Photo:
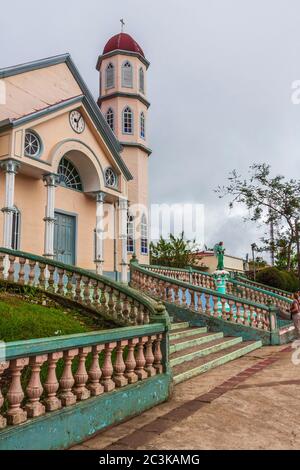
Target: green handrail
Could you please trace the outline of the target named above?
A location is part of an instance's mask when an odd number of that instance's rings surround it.
[[[174,271],[187,273],[194,273],[212,277],[212,274],[202,272],[195,269],[191,267],[188,269],[181,268],[167,267],[155,265],[138,265],[148,270],[157,269]],[[277,299],[291,303],[293,301],[287,297],[273,292],[267,289],[267,287],[263,284],[259,284],[264,287],[262,288],[250,285],[250,288],[257,292],[264,293],[262,294],[268,295]],[[235,279],[230,278],[227,282],[232,284],[238,287],[248,287],[249,289],[249,284],[240,281]]]
[[[26,258],[30,260],[38,262],[38,263],[51,265],[55,267],[63,269],[66,271],[84,276],[94,280],[100,281],[104,284],[126,295],[139,302],[149,309],[151,319],[152,318],[162,317],[160,307],[154,304],[144,296],[129,287],[125,286],[102,275],[99,275],[87,270],[71,265],[70,265],[54,260],[27,252],[0,247],[0,253],[17,257]]]
[[[193,285],[187,282],[181,281],[177,279],[170,278],[167,276],[150,271],[152,277],[162,280],[168,283],[172,282],[172,283],[177,285],[186,289],[188,288],[197,292],[217,296],[224,299],[228,300],[232,300],[238,303],[242,303],[269,311],[273,310],[273,308],[267,305],[254,302],[250,300],[234,296],[230,294],[223,294],[215,290],[198,286]],[[131,269],[137,270],[145,274],[149,275],[149,270],[134,262],[135,263],[131,263]]]
[[[128,339],[135,337],[150,336],[148,335],[164,332],[166,328],[160,323],[151,323],[153,324],[145,325],[124,327],[92,332],[42,338],[9,342],[5,344],[6,360],[16,359],[17,358],[49,353],[59,351],[67,350],[73,348],[92,346],[96,344],[103,344]]]

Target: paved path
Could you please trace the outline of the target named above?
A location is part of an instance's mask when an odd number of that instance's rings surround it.
[[[152,450],[175,449],[300,449],[300,365],[296,366],[291,362],[292,350],[286,346],[263,348],[225,365],[176,386],[171,400],[148,411],[124,423],[102,432],[72,449],[90,450],[95,449],[115,450],[136,449]]]

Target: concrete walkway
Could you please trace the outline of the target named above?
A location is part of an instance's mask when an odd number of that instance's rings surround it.
[[[300,365],[296,366],[291,361],[293,350],[286,346],[264,347],[245,356],[176,386],[171,400],[148,411],[124,423],[102,432],[72,449],[90,450],[95,449],[115,450],[136,449],[152,450],[175,449],[181,450],[214,449],[300,449]]]

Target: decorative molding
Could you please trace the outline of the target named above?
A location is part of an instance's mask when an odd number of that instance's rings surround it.
[[[121,55],[133,57],[137,57],[146,67],[147,70],[150,65],[150,62],[144,57],[140,54],[132,51],[128,51],[120,49],[116,49],[116,50],[109,52],[105,54],[99,55],[96,66],[96,68],[99,72],[101,64],[104,59],[112,57],[116,55]]]
[[[135,147],[140,149],[141,150],[145,152],[150,156],[152,152],[152,150],[141,143],[133,142],[128,142],[120,141],[121,145],[124,147]]]
[[[150,102],[145,99],[144,97],[137,93],[131,93],[123,92],[117,91],[119,92],[114,92],[107,95],[101,96],[99,97],[97,102],[99,107],[100,106],[102,102],[113,98],[122,97],[133,99],[136,99],[143,103],[147,108],[147,110],[150,106]]]
[[[17,119],[11,120],[7,119],[0,122],[0,132],[8,129],[14,128],[32,121],[43,117],[47,115],[55,112],[77,103],[83,102],[83,95],[80,95],[56,104],[51,105],[47,107],[29,114]],[[28,158],[34,158],[29,156]]]
[[[5,160],[0,163],[1,169],[2,169],[7,173],[12,173],[17,174],[17,172],[20,166],[20,162],[17,161],[12,159],[8,159],[6,160]]]
[[[6,213],[12,213],[16,212],[16,208],[14,207],[3,207],[2,209],[1,207],[1,212]]]
[[[54,173],[43,174],[43,181],[45,182],[45,186],[55,186],[59,185],[60,179],[59,175]]]
[[[98,191],[100,192],[96,193],[96,202],[99,203],[104,203],[106,195],[107,194],[102,191]]]

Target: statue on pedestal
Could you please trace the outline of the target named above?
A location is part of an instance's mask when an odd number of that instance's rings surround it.
[[[218,262],[217,267],[217,271],[220,270],[220,271],[224,270],[224,257],[225,249],[221,240],[219,243],[215,244],[214,249],[214,253],[217,258]]]

